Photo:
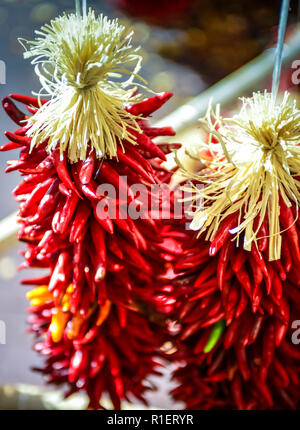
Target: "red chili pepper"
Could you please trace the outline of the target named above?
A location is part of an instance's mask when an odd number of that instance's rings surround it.
[[[218,322],[225,317],[225,312],[222,310],[220,310],[216,315],[207,320],[202,324],[201,323],[201,328],[207,327]]]
[[[145,132],[149,137],[166,136],[174,136],[176,133],[172,127],[152,127],[147,124],[148,123],[145,123],[141,124],[144,133]]]
[[[300,290],[292,285],[291,283],[287,282],[286,282],[284,287],[287,294],[295,303],[300,304]]]
[[[20,171],[25,174],[27,175],[42,174],[48,175],[48,177],[52,175],[55,171],[52,161],[48,157],[42,161],[35,168],[35,164],[34,162],[33,167],[29,168],[21,168]]]
[[[166,92],[155,96],[151,97],[140,102],[134,104],[126,108],[127,111],[136,116],[141,115],[144,117],[148,117],[150,115],[158,109],[171,98],[173,94],[170,92]]]
[[[295,219],[291,208],[286,205],[280,196],[280,222],[286,231],[286,234],[290,242],[293,247],[292,257],[295,261],[298,265],[300,261],[300,256],[299,239],[295,222]]]
[[[51,223],[52,229],[54,233],[59,233],[59,229],[60,223],[61,212],[65,203],[65,198],[60,196],[59,199],[59,200],[52,218]]]
[[[109,234],[113,234],[114,232],[114,228],[113,223],[108,214],[100,204],[100,206],[95,203],[93,205],[93,213],[95,217],[99,223]]]
[[[7,163],[9,167],[6,170],[6,172],[10,172],[15,170],[19,170],[22,173],[31,173],[32,170],[36,172],[36,167],[43,159],[44,161],[45,156],[44,151],[38,151],[33,155],[29,157],[25,157],[15,161],[8,161]]]
[[[274,324],[270,323],[266,330],[265,328],[262,345],[263,349],[262,354],[264,366],[265,367],[267,368],[271,364],[275,351],[276,346],[275,341],[275,329]]]
[[[92,153],[86,159],[84,162],[80,163],[79,178],[81,183],[85,185],[89,183],[91,181],[94,170],[95,164],[95,159]]]
[[[300,352],[299,348],[295,347],[290,344],[285,340],[283,340],[280,345],[280,351],[281,351],[286,355],[297,360],[300,360]]]
[[[152,175],[145,171],[143,167],[134,159],[130,157],[127,153],[123,153],[121,148],[117,147],[117,156],[120,162],[121,162],[125,164],[129,167],[133,169],[136,173],[140,175],[150,182],[150,183],[155,184],[156,182]]]
[[[28,117],[21,111],[20,111],[14,103],[8,97],[4,97],[2,100],[2,105],[4,109],[8,115],[15,123],[19,125],[23,125],[23,121],[25,121]]]
[[[258,231],[257,236],[259,238],[258,241],[258,249],[261,253],[262,252],[266,251],[268,244],[268,232],[266,219],[264,219]],[[260,220],[259,221],[259,217],[257,216],[254,221],[254,230],[256,231],[257,228]]]
[[[286,323],[282,323],[280,320],[276,319],[274,323],[275,329],[275,343],[277,347],[282,343],[283,339],[284,339],[288,329],[288,324]]]
[[[260,331],[263,325],[264,320],[265,320],[264,316],[258,316],[254,318],[254,322],[252,324],[251,330],[249,334],[248,343],[248,345],[250,345],[255,342]]]
[[[166,154],[168,154],[175,150],[177,150],[181,148],[182,147],[181,143],[172,143],[158,142],[157,144],[162,151]]]
[[[42,276],[35,278],[29,278],[21,280],[21,284],[26,285],[46,285],[49,283],[50,277],[47,275],[43,276]]]
[[[91,208],[88,202],[84,201],[80,201],[77,207],[76,213],[73,221],[70,233],[70,242],[75,242],[78,238],[83,228],[87,223],[88,218],[91,212]]]
[[[189,297],[188,300],[191,301],[192,301],[204,298],[205,297],[212,294],[214,292],[218,290],[218,286],[216,282],[214,281],[215,282],[211,284],[213,285],[209,285],[204,287],[201,286],[200,291],[196,292],[196,294]]]
[[[40,101],[42,105],[48,102],[44,99],[40,99],[23,95],[15,94],[10,94],[9,97],[24,104],[29,105],[36,106],[34,107],[39,108],[40,106],[39,101]]]
[[[34,108],[28,105],[26,105],[26,109],[32,114],[34,115],[39,110],[36,108]]]
[[[24,177],[23,181],[29,184],[35,185],[47,179],[49,179],[49,175],[47,172],[45,173],[30,174]]]
[[[158,157],[160,159],[164,161],[166,161],[166,157],[164,153],[160,150],[158,146],[153,143],[152,140],[146,135],[147,134],[134,132],[132,131],[137,141],[138,145],[138,150],[142,149],[143,150],[150,154],[152,156],[149,158],[154,158]]]
[[[70,197],[72,193],[72,191],[66,187],[64,183],[60,181],[59,188],[60,193],[67,197]]]
[[[281,381],[284,388],[287,387],[290,381],[287,371],[286,372],[285,368],[277,358],[276,357],[273,361],[273,365],[276,371],[279,375]]]
[[[61,215],[59,221],[59,230],[60,234],[64,234],[69,225],[70,222],[75,212],[79,200],[77,195],[74,193],[72,193],[71,196],[67,197],[65,203],[65,204],[61,212]]]
[[[129,223],[130,228],[131,226],[131,230],[134,242],[136,243],[137,247],[139,250],[146,251],[148,248],[148,243],[147,241],[139,230],[134,222],[129,218],[128,217]]]
[[[204,376],[203,381],[208,382],[220,382],[226,380],[228,376],[227,373],[227,371],[220,371],[220,372],[213,374],[215,375],[205,377]]]
[[[242,324],[242,320],[239,318],[233,321],[228,328],[225,333],[224,342],[224,347],[225,349],[229,349],[235,342],[237,339],[239,335],[239,331]]]
[[[119,192],[119,199],[123,200],[124,198],[125,200],[127,195],[130,201],[134,200],[134,195],[127,183],[124,180],[114,168],[108,163],[104,161],[101,166],[101,167],[98,173],[98,176],[106,180],[114,186]]]
[[[142,156],[134,147],[133,145],[126,145],[126,146],[125,150],[127,155],[128,155],[134,160],[141,166],[143,167],[146,172],[150,174],[154,174],[154,171],[149,161]]]
[[[117,208],[116,213],[116,217],[113,221],[117,227],[121,230],[128,239],[134,242],[134,244],[139,250],[139,243],[136,237],[133,233],[130,223],[130,220],[132,223],[132,220],[128,217],[127,219],[123,219],[120,210],[119,212]]]
[[[227,299],[225,305],[223,303],[223,306],[225,306],[226,324],[228,325],[232,320],[235,314],[236,307],[238,303],[239,297],[240,288],[237,287],[236,283],[233,283],[228,295],[227,294]]]
[[[180,336],[180,340],[184,341],[185,340],[189,337],[193,335],[195,333],[201,328],[202,324],[201,319],[199,322],[199,320],[195,322],[191,324],[190,324],[181,331]]]
[[[16,196],[20,195],[24,195],[24,194],[28,195],[33,191],[34,187],[34,185],[27,182],[23,179],[15,188],[12,193]]]
[[[248,299],[246,294],[242,289],[240,292],[240,299],[238,304],[237,307],[236,311],[235,318],[239,318],[242,314],[246,308],[248,304]]]
[[[84,335],[84,336],[80,338],[75,338],[77,339],[73,341],[74,346],[76,349],[80,349],[82,345],[85,345],[90,343],[96,339],[98,334],[99,334],[99,327],[96,325],[95,325],[92,327],[86,332],[86,330],[83,331]]]
[[[225,243],[229,238],[230,238],[231,234],[229,230],[236,226],[236,225],[238,218],[239,213],[233,213],[235,214],[228,215],[221,224],[210,246],[209,250],[209,254],[210,256],[214,256],[218,251]]]
[[[276,261],[272,261],[272,265],[275,266],[275,271],[277,271],[279,275],[281,280],[284,281],[286,280],[286,273],[282,265],[281,260],[274,260]]]
[[[280,304],[280,303],[282,296],[282,285],[280,280],[276,273],[277,272],[273,272],[272,281],[272,297],[275,303]]]
[[[117,261],[110,255],[109,256],[107,260],[107,271],[115,273],[125,269],[125,266],[121,264]]]
[[[68,284],[68,275],[66,274],[69,274],[71,269],[70,264],[70,256],[68,252],[66,251],[62,251],[59,256],[55,267],[52,273],[50,282],[48,288],[50,292],[53,291],[58,288],[58,286],[66,287]]]
[[[252,289],[250,279],[247,271],[244,266],[236,273],[236,276],[239,282],[250,299],[251,301],[252,297]]]
[[[64,154],[60,154],[59,149],[56,149],[56,150],[52,152],[51,156],[58,176],[60,179],[65,185],[68,188],[75,192],[78,196],[78,197],[82,198],[80,194],[72,181],[68,171],[66,158]]]
[[[257,391],[262,394],[267,403],[269,408],[272,408],[273,406],[273,400],[269,389],[265,382],[265,381],[258,377],[253,379],[256,384]]]
[[[145,260],[138,251],[129,244],[123,238],[119,238],[119,243],[120,245],[123,250],[123,256],[124,260],[128,261],[129,264],[131,264],[139,269],[141,269],[145,272],[149,274],[153,273],[152,272],[152,268],[151,267]]]
[[[29,219],[26,220],[31,223],[35,223],[39,222],[49,214],[52,209],[54,209],[55,206],[59,198],[59,194],[58,190],[59,180],[55,179],[50,186],[47,192],[43,197],[38,207],[35,215]]]
[[[90,179],[89,183],[85,185],[85,184],[81,183],[80,178],[79,180],[80,170],[81,167],[80,163],[77,163],[72,165],[72,177],[74,180],[76,186],[89,200],[98,201],[102,199],[102,196],[98,194],[97,190],[98,186],[94,180]]]
[[[54,182],[54,178],[50,176],[50,178],[42,182],[36,186],[33,190],[30,195],[20,209],[19,214],[22,216],[26,216],[27,212],[30,211],[30,214],[35,211],[41,199],[45,194],[46,192]]]
[[[217,274],[218,284],[221,291],[223,287],[223,280],[227,265],[229,261],[230,256],[232,255],[232,251],[234,247],[234,243],[230,241],[227,241],[221,249],[219,259],[218,258]]]
[[[250,252],[248,256],[248,260],[250,264],[253,278],[255,285],[258,286],[262,283],[264,275],[261,269],[257,264],[251,252]]]
[[[4,152],[13,150],[21,148],[20,147],[20,145],[16,143],[12,142],[9,142],[1,146],[0,147],[0,151]]]
[[[19,145],[29,147],[31,143],[31,138],[26,136],[17,135],[8,131],[7,130],[4,134],[9,140]]]
[[[271,292],[272,284],[272,280],[266,264],[262,256],[260,256],[254,244],[251,249],[251,253],[255,260],[258,265],[262,271],[264,275],[265,279],[267,294],[270,294]]]
[[[210,337],[212,329],[210,326],[209,328],[205,329],[202,331],[200,339],[197,342],[193,350],[194,354],[197,355],[203,352],[204,349]]]
[[[238,367],[242,376],[245,381],[249,381],[251,375],[247,361],[246,349],[245,348],[241,348],[238,344],[235,348],[235,349],[237,360]]]
[[[133,290],[133,286],[129,277],[128,272],[129,271],[125,270],[120,273],[119,281],[120,283],[126,290],[131,291]]]
[[[276,316],[285,324],[287,324],[289,320],[290,314],[290,308],[287,299],[283,296],[279,304],[276,308],[275,311]]]
[[[231,384],[231,389],[233,398],[239,410],[243,410],[244,408],[244,400],[243,395],[242,382],[240,377],[236,372],[235,375]]]
[[[14,133],[16,135],[21,136],[25,136],[30,127],[26,125],[26,126],[21,127],[15,130]]]
[[[68,373],[68,379],[70,383],[75,383],[78,378],[79,378],[80,374],[84,371],[87,366],[89,362],[89,360],[88,353],[86,349],[76,350],[72,357],[70,363],[70,365]]]
[[[97,350],[97,349],[93,351],[93,354],[91,359],[90,366],[89,376],[91,379],[95,377],[102,369],[106,360],[106,355],[101,350]]]
[[[98,263],[97,272],[96,270],[95,280],[100,280],[104,279],[106,271],[106,251],[105,234],[105,230],[101,227],[97,221],[92,220],[90,227],[91,236],[93,241],[97,256]]]
[[[123,257],[123,253],[120,247],[119,246],[117,239],[112,235],[111,235],[107,237],[107,241],[106,241],[108,249],[116,256],[120,259],[124,258]]]
[[[240,248],[237,248],[233,254],[231,258],[232,262],[232,267],[234,271],[234,272],[238,272],[245,263],[247,259],[247,253],[244,249]]]

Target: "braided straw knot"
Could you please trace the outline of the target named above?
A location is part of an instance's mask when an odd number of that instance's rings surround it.
[[[223,219],[234,213],[239,213],[238,225],[231,232],[236,235],[236,240],[243,232],[243,248],[250,251],[253,243],[257,246],[257,234],[266,216],[269,227],[269,260],[279,259],[281,254],[281,235],[283,231],[279,223],[281,199],[287,207],[294,205],[297,213],[294,223],[298,216],[298,209],[300,198],[300,183],[297,178],[300,171],[300,111],[296,106],[296,101],[292,99],[289,93],[285,92],[281,100],[275,102],[271,93],[254,93],[252,97],[242,99],[242,107],[239,113],[230,118],[221,118],[218,105],[215,113],[210,107],[205,118],[201,120],[203,127],[208,133],[209,139],[201,144],[201,151],[210,151],[212,158],[201,160],[206,167],[198,175],[188,171],[183,172],[187,178],[199,181],[205,186],[201,189],[195,189],[195,202],[201,193],[204,205],[194,212],[191,227],[201,233],[206,231],[206,238],[212,241]],[[258,226],[254,228],[254,219],[259,219]]]
[[[42,85],[41,95],[50,97],[49,101],[41,106],[36,113],[28,121],[29,128],[27,134],[32,140],[32,148],[46,141],[48,151],[52,152],[58,146],[61,152],[66,151],[70,162],[85,160],[90,149],[95,150],[97,158],[107,157],[111,158],[117,156],[117,146],[122,144],[123,139],[132,144],[136,145],[136,133],[142,133],[135,116],[126,110],[126,105],[140,100],[144,97],[137,93],[137,86],[144,87],[145,82],[138,74],[141,64],[141,57],[138,53],[139,48],[131,46],[132,33],[115,20],[110,20],[101,15],[97,17],[90,9],[88,14],[82,17],[74,14],[60,16],[37,32],[37,38],[32,41],[20,40],[26,50],[24,58],[33,58],[32,62]],[[139,84],[133,81],[138,78]]]

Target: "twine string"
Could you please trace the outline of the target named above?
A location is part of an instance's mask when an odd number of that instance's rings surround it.
[[[82,7],[83,17],[86,17],[87,13],[87,0],[82,0]]]
[[[80,0],[75,0],[75,8],[76,14],[78,17],[81,16],[80,7]]]
[[[272,89],[273,101],[275,102],[277,96],[279,84],[281,70],[282,64],[282,57],[284,42],[286,28],[289,10],[289,6],[290,0],[282,0],[279,22],[277,44],[275,54],[273,71],[272,80]]]

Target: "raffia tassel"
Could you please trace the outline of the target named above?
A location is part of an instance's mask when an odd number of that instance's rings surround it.
[[[49,153],[59,146],[62,153],[66,149],[70,162],[86,159],[88,147],[94,148],[98,158],[105,156],[112,157],[117,155],[117,144],[122,145],[121,140],[125,139],[135,145],[136,140],[132,132],[141,132],[136,120],[137,117],[127,112],[124,108],[126,104],[138,101],[143,97],[136,94],[136,85],[143,85],[134,83],[135,77],[144,82],[138,74],[141,64],[141,58],[137,49],[131,45],[132,34],[116,20],[110,20],[102,16],[97,17],[90,9],[88,14],[82,17],[72,14],[59,17],[42,27],[34,41],[20,40],[26,50],[24,58],[33,58],[32,64],[36,65],[35,70],[42,84],[43,96],[49,96],[50,100],[39,109],[28,121],[30,127],[27,133],[32,139],[32,148],[48,140],[47,148]],[[133,70],[128,68],[128,64],[133,64]]]
[[[204,185],[202,189],[194,189],[195,201],[201,197],[204,204],[193,213],[192,229],[199,230],[199,235],[205,231],[207,240],[213,240],[223,220],[230,214],[239,213],[238,225],[231,231],[237,240],[243,231],[244,235],[243,248],[250,251],[253,243],[257,246],[258,232],[265,217],[267,217],[269,226],[269,260],[281,259],[281,234],[283,230],[280,225],[280,196],[288,207],[294,204],[298,215],[298,207],[300,199],[300,182],[297,177],[300,173],[300,110],[296,108],[296,101],[292,99],[289,93],[285,92],[281,100],[275,104],[271,93],[263,93],[254,93],[251,98],[243,98],[241,111],[231,118],[222,118],[217,107],[216,113],[209,108],[206,116],[201,122],[209,135],[208,142],[202,142],[202,149],[205,154],[209,151],[212,157],[204,157],[205,169],[197,174],[184,170],[185,177],[199,181]],[[254,220],[258,216],[259,223],[254,230]]]

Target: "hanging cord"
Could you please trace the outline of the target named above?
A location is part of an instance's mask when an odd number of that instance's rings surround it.
[[[282,56],[284,41],[285,34],[287,22],[289,9],[289,0],[282,0],[279,23],[278,33],[278,37],[275,55],[273,71],[272,80],[272,88],[273,102],[277,101],[276,100],[279,85],[280,75],[282,64]]]
[[[78,17],[81,16],[80,5],[80,0],[75,0],[75,8],[76,14]]]
[[[87,13],[87,0],[82,0],[82,9],[83,17],[86,17]]]

